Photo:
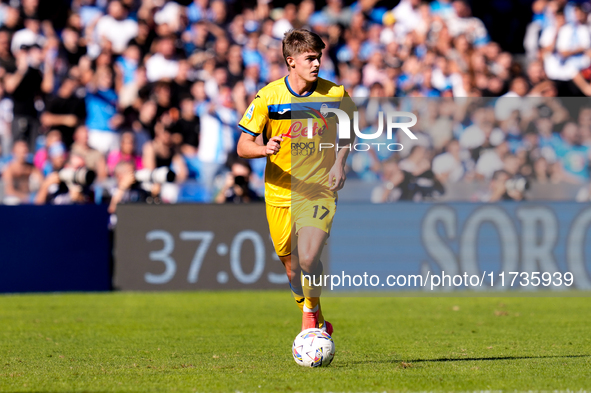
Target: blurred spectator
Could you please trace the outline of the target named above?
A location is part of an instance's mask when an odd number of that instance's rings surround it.
[[[13,73],[16,69],[16,63],[14,58],[10,50],[11,38],[10,33],[5,30],[0,30],[0,75],[3,76],[7,73]]]
[[[429,4],[431,12],[434,16],[438,16],[444,19],[449,19],[455,17],[455,12],[454,7],[451,0],[435,0]]]
[[[451,140],[446,147],[446,152],[436,156],[433,160],[433,171],[438,181],[443,184],[457,182],[461,180],[472,172],[474,168],[474,164],[467,151],[462,151],[457,140]]]
[[[89,135],[87,127],[81,124],[76,130],[74,136],[74,142],[71,147],[71,153],[79,156],[84,159],[85,167],[95,172],[97,176],[97,180],[101,182],[107,179],[107,169],[104,155],[89,146]]]
[[[111,0],[108,6],[108,14],[99,18],[96,24],[96,33],[101,47],[104,47],[104,41],[108,41],[113,52],[119,54],[125,50],[126,46],[130,40],[137,36],[138,32],[138,25],[135,20],[127,18],[127,11],[122,3],[117,0]]]
[[[348,162],[348,176],[365,182],[382,178],[390,188],[380,189],[378,201],[436,199],[444,184],[473,182],[474,195],[458,196],[473,200],[494,184],[495,194],[515,199],[507,185],[522,176],[529,183],[589,182],[589,148],[591,144],[591,114],[584,103],[563,98],[572,95],[591,95],[591,41],[588,24],[588,2],[534,0],[532,4],[533,18],[525,37],[512,37],[515,42],[524,42],[526,57],[507,51],[516,49],[512,43],[492,41],[482,21],[471,14],[482,15],[482,5],[462,0],[402,0],[389,10],[374,0],[313,2],[309,0],[277,6],[266,1],[242,4],[213,0],[176,1],[78,0],[69,5],[67,16],[45,20],[38,1],[11,2],[1,5],[0,54],[0,170],[8,164],[13,140],[26,140],[37,168],[48,175],[62,168],[71,149],[70,168],[83,156],[86,166],[96,170],[101,180],[115,174],[118,164],[132,162],[136,168],[171,167],[177,174],[177,185],[157,184],[148,197],[173,202],[166,193],[189,179],[210,196],[223,186],[226,161],[240,132],[235,125],[261,87],[288,74],[281,52],[282,33],[294,26],[315,29],[325,41],[320,75],[342,85],[359,103],[361,132],[374,132],[379,111],[412,111],[420,120],[412,129],[420,139],[412,140],[399,131],[392,142],[381,136],[377,143],[399,142],[405,146],[399,153],[383,149],[352,153]],[[250,187],[260,190],[265,159],[250,163],[256,172]],[[485,23],[503,24],[496,5]],[[86,124],[88,139],[81,130],[74,143],[74,130]],[[496,171],[508,173],[510,178],[501,182],[502,173],[493,181]],[[491,36],[499,38],[499,29],[491,29]],[[79,200],[61,195],[57,200]],[[517,31],[511,22],[506,32]]]
[[[139,170],[143,168],[142,159],[141,155],[136,154],[135,136],[133,132],[128,131],[123,133],[120,140],[120,149],[109,153],[107,160],[107,164],[109,175],[115,174],[115,167],[121,162],[129,162],[133,164],[135,169]]]
[[[342,0],[327,0],[326,5],[322,10],[315,13],[311,16],[309,24],[321,31],[329,25],[339,24],[347,26],[351,23],[352,11],[349,7],[343,7],[343,3]]]
[[[488,193],[484,195],[481,199],[481,201],[486,202],[496,202],[509,199],[507,193],[506,183],[510,178],[510,174],[502,170],[498,170],[493,173],[489,185],[489,189]]]
[[[448,26],[451,36],[455,37],[461,34],[465,35],[469,43],[477,47],[483,46],[489,42],[489,37],[486,28],[481,20],[473,16],[470,7],[466,1],[462,0],[454,0],[452,4],[455,11],[455,17],[452,16],[449,21]]]
[[[426,148],[420,145],[416,145],[411,148],[410,153],[407,158],[403,159],[399,164],[400,169],[406,172],[408,172],[415,176],[421,175],[421,174],[430,169],[431,165]]]
[[[142,188],[141,184],[137,182],[135,175],[136,168],[133,162],[129,161],[121,161],[114,167],[114,175],[116,182],[116,187],[111,192],[111,198],[108,210],[111,214],[115,213],[118,204],[125,203],[139,203],[146,202],[150,194]]]
[[[230,172],[226,173],[226,180],[224,185],[218,194],[215,199],[217,203],[242,203],[257,202],[261,200],[259,196],[251,189],[249,185],[252,172],[251,168],[247,160],[236,158],[229,159]]]
[[[367,65],[363,68],[363,72],[364,76],[363,83],[366,86],[370,86],[375,83],[378,83],[386,79],[386,74],[383,56],[379,51],[374,51],[369,60]]]
[[[60,57],[64,59],[68,67],[73,67],[78,65],[82,57],[87,54],[86,40],[80,36],[80,33],[76,26],[66,26],[63,30],[61,34],[60,53]]]
[[[540,157],[535,161],[533,169],[534,173],[533,179],[539,184],[545,184],[550,182],[551,176],[550,168],[547,161],[544,157]]]
[[[193,23],[205,19],[208,11],[208,6],[209,0],[194,0],[187,6],[187,16],[190,22]]]
[[[172,32],[176,33],[184,27],[184,23],[181,19],[181,6],[177,3],[172,1],[170,2],[166,2],[154,15],[154,22],[160,27],[164,25]]]
[[[90,189],[90,184],[80,184],[70,179],[66,180],[62,178],[62,169],[80,170],[85,168],[84,158],[76,154],[71,154],[68,160],[62,168],[57,168],[46,177],[41,186],[35,198],[35,204],[53,204],[57,205],[70,204],[87,204],[93,201],[92,191]]]
[[[195,113],[195,106],[194,102],[190,96],[182,97],[180,104],[180,118],[174,125],[172,129],[173,134],[179,135],[180,139],[178,144],[181,145],[181,152],[186,156],[196,156],[199,147],[200,129],[200,118]]]
[[[141,66],[136,69],[133,79],[124,84],[123,83],[123,75],[121,70],[117,71],[117,76],[120,80],[118,93],[118,104],[120,108],[123,108],[124,112],[129,112],[129,108],[136,109],[136,106],[140,106],[140,100],[146,97],[149,93],[149,89],[150,87],[147,79],[145,67]]]
[[[73,142],[73,136],[75,128],[79,124],[83,124],[86,118],[86,107],[83,99],[77,97],[77,91],[80,86],[77,78],[68,75],[62,82],[55,96],[50,96],[47,100],[47,104],[44,111],[40,117],[41,124],[48,129],[54,129],[59,130],[63,142],[68,148]]]
[[[138,19],[138,28],[137,35],[129,41],[129,46],[133,45],[137,46],[140,50],[140,58],[143,59],[150,51],[153,42],[156,37],[156,32],[151,27],[145,19]]]
[[[34,46],[24,48],[16,52],[16,64],[17,68],[14,73],[6,75],[4,80],[6,92],[10,94],[14,103],[12,127],[12,132],[13,140],[23,139],[28,141],[31,150],[35,150],[35,145],[40,126],[35,103],[41,93],[50,93],[53,88],[53,78],[52,60],[50,56],[46,57],[45,65],[43,73],[40,69],[42,63],[43,55],[41,48],[35,44]]]
[[[589,163],[590,147],[581,143],[581,136],[577,124],[573,122],[569,122],[565,124],[559,137],[555,137],[553,146],[557,157],[565,172],[565,176],[564,180],[570,182],[581,183],[589,180]]]
[[[510,118],[514,111],[525,112],[531,110],[531,106],[534,100],[530,99],[524,99],[530,89],[524,77],[516,77],[511,82],[508,92],[501,96],[501,99],[497,100],[495,106],[495,120],[500,121],[504,121]]]
[[[409,155],[399,163],[399,169],[406,173],[411,174],[410,178],[407,176],[408,183],[406,192],[406,196],[411,200],[418,201],[425,199],[430,199],[438,196],[442,194],[444,190],[442,186],[431,169],[431,160],[427,148],[421,145],[416,145],[412,147]]]
[[[199,149],[197,154],[199,159],[200,177],[201,181],[209,192],[213,191],[215,177],[223,172],[228,155],[235,147],[235,125],[238,120],[237,114],[233,109],[229,90],[227,87],[220,96],[221,103],[218,104],[213,102],[202,104],[198,110],[199,116],[201,120]]]
[[[493,174],[492,189],[488,202],[496,202],[500,200],[522,201],[526,199],[526,193],[529,188],[529,183],[525,177],[518,175],[516,176],[506,171],[497,171],[494,176]]]
[[[295,4],[287,3],[284,8],[282,17],[277,20],[274,24],[273,29],[273,36],[277,39],[281,40],[286,32],[294,28],[293,24],[295,23],[297,17]]]
[[[45,169],[49,162],[49,151],[50,147],[54,144],[58,144],[62,145],[62,137],[60,131],[56,130],[50,130],[45,137],[44,146],[42,147],[35,153],[33,162],[37,168],[45,173]]]
[[[183,182],[187,177],[187,168],[184,160],[181,155],[177,153],[174,145],[170,131],[161,123],[157,123],[155,136],[153,141],[147,142],[144,146],[142,156],[142,163],[144,168],[151,170],[164,167],[169,168],[175,172],[177,182]]]
[[[157,106],[153,100],[149,100],[142,103],[137,114],[137,119],[133,120],[132,128],[135,135],[136,151],[139,152],[143,150],[143,146],[150,140],[151,140],[154,134],[154,128],[156,120]]]
[[[394,202],[400,200],[410,200],[409,187],[410,180],[412,176],[408,173],[406,173],[399,168],[398,164],[394,158],[388,160],[384,163],[382,175],[383,184],[374,188],[372,192],[371,199],[372,203],[381,203]]]
[[[259,49],[259,33],[253,32],[248,35],[248,40],[242,52],[242,56],[244,63],[247,68],[256,66],[261,79],[265,80],[267,75],[268,70],[267,65],[262,54]],[[252,79],[258,79],[258,74],[257,77]]]
[[[501,136],[496,140],[490,141],[494,148],[486,150],[479,158],[476,165],[476,174],[486,180],[491,180],[495,172],[504,168],[504,160],[508,153],[509,153],[508,144]]]
[[[133,83],[135,80],[140,58],[141,53],[139,48],[135,45],[130,45],[125,48],[123,53],[121,57],[115,62],[115,71],[117,76],[116,80],[120,87]]]
[[[47,147],[47,153],[48,159],[42,169],[44,176],[48,176],[52,172],[62,169],[67,160],[67,152],[61,140],[57,140]]]
[[[491,147],[491,139],[502,137],[502,131],[494,128],[494,123],[491,119],[489,112],[483,108],[478,108],[473,115],[473,123],[467,127],[462,133],[459,140],[460,146],[471,151],[474,158],[477,159],[481,149]]]
[[[35,46],[42,48],[45,42],[45,38],[41,33],[41,25],[36,16],[29,16],[24,19],[24,28],[14,33],[12,38],[11,49],[16,58],[20,51]]]
[[[113,88],[113,77],[112,72],[107,66],[103,66],[97,69],[93,79],[87,87],[86,98],[85,97],[87,115],[86,124],[89,130],[89,145],[104,154],[118,147],[119,139],[116,131],[122,120],[121,115],[117,113],[117,95]]]
[[[4,185],[4,199],[3,203],[9,205],[26,204],[32,202],[32,197],[39,187],[43,178],[41,173],[29,160],[29,150],[26,141],[16,141],[13,146],[13,158],[7,165],[2,174],[2,178]]]
[[[396,22],[394,26],[398,36],[403,36],[412,31],[419,26],[422,20],[422,17],[419,9],[421,2],[420,0],[401,0],[397,6],[393,8],[392,12]]]
[[[157,49],[157,53],[151,56],[146,63],[146,67],[147,77],[150,82],[166,79],[170,80],[175,78],[179,70],[179,64],[175,54],[175,48],[174,44],[175,40],[175,36],[167,36],[159,39],[156,44]]]
[[[390,158],[384,164],[384,170],[383,174],[384,184],[374,188],[371,197],[371,202],[378,203],[393,202],[399,200],[405,200],[418,201],[434,199],[438,198],[444,191],[443,187],[435,177],[432,171],[428,169],[417,175],[415,175],[402,169],[396,162],[395,158]],[[410,156],[417,156],[421,154],[420,150],[425,148],[416,145],[414,151]]]
[[[542,32],[539,44],[544,55],[544,63],[545,71],[550,79],[561,81],[565,81],[572,80],[578,72],[589,65],[589,57],[583,54],[587,49],[591,48],[591,40],[589,28],[586,24],[587,20],[587,14],[579,4],[575,8],[576,19],[571,23],[567,23],[563,10],[556,11],[555,18],[555,23],[547,26]]]

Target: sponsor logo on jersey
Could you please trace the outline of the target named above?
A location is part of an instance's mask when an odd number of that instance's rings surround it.
[[[323,113],[322,113],[315,109],[310,107],[305,107],[310,110],[304,112],[307,114],[313,119],[319,122],[323,122],[324,127],[328,127],[326,119]],[[324,103],[322,107],[321,105],[321,112],[323,109],[326,115],[326,111],[329,107],[325,104]]]
[[[298,121],[294,121],[289,128],[287,133],[283,133],[282,136],[288,138],[293,139],[301,137],[306,138],[308,137],[308,133],[307,122]],[[313,122],[312,135],[313,137],[317,136],[321,136],[325,133],[327,128],[324,125],[320,126],[318,122]]]
[[[315,143],[313,142],[292,142],[291,145],[291,152],[292,156],[308,156],[314,153],[315,151]]]

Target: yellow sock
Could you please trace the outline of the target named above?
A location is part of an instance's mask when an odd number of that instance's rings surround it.
[[[304,306],[305,306],[307,310],[313,310],[311,311],[317,310],[317,306],[318,308],[320,298],[318,297],[306,297],[304,302]]]
[[[306,273],[302,270],[302,289],[305,299],[304,304],[306,308],[310,310],[314,310],[319,304],[320,297],[322,289],[322,285],[316,285],[322,283],[322,270],[320,275],[313,275]]]
[[[305,298],[302,291],[301,287],[298,289],[293,287],[290,282],[290,284],[291,292],[296,304],[299,308],[302,313],[303,311]]]
[[[296,292],[290,283],[291,292],[296,304],[302,313],[303,313],[304,309],[304,306],[305,298],[302,293],[300,287],[300,290]],[[325,319],[322,312],[322,307],[320,303],[321,302],[318,303],[319,307],[319,311],[318,320],[321,327],[324,323]]]

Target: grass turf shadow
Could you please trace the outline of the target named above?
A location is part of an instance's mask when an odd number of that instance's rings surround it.
[[[426,359],[411,359],[413,360],[397,359],[382,360],[378,361],[374,360],[357,361],[347,362],[347,364],[365,364],[369,363],[382,364],[397,364],[402,363],[411,365],[414,363],[448,362],[477,361],[487,361],[510,360],[542,359],[563,358],[578,358],[591,357],[589,354],[581,354],[577,355],[561,355],[539,356],[511,356],[489,357],[446,358]]]

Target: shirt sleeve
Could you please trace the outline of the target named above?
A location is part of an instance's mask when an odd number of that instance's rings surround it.
[[[257,136],[262,133],[266,126],[269,119],[268,110],[265,100],[258,92],[255,98],[249,106],[239,123],[239,128],[244,132],[254,136]]]

